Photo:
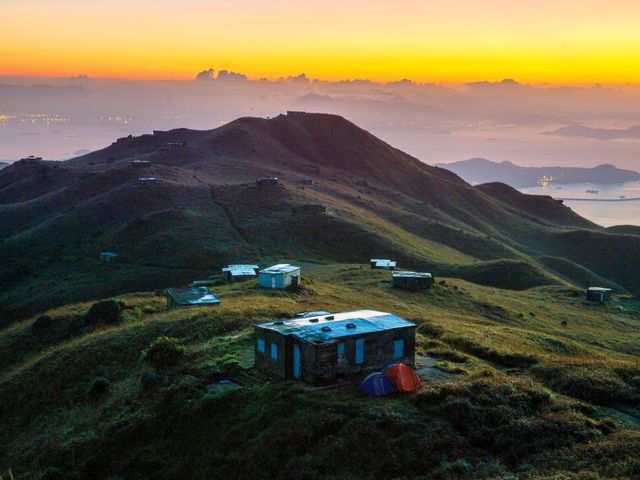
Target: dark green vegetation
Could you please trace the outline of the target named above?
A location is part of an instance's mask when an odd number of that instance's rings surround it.
[[[462,278],[486,285],[518,289],[547,285],[573,285],[584,287],[598,278],[621,292],[640,293],[640,239],[633,229],[602,229],[548,197],[526,196],[500,183],[473,187],[445,169],[430,167],[388,145],[340,117],[320,114],[287,114],[268,120],[245,117],[212,131],[175,130],[119,140],[103,150],[64,162],[18,162],[0,171],[0,325],[6,325],[49,307],[133,291],[177,286],[233,262],[267,262],[285,259],[306,263],[365,262],[371,257],[395,257],[401,267],[432,270],[436,275]],[[279,176],[282,184],[272,188],[256,188],[254,179],[263,176]],[[112,249],[120,254],[117,264],[99,264],[99,252]],[[159,185],[136,185],[136,178],[154,176],[165,180]],[[129,166],[133,159],[151,161],[151,167]],[[549,265],[548,257],[559,257],[570,263]],[[314,177],[316,185],[302,185],[301,179]]]
[[[165,311],[164,298],[148,294],[132,294],[114,298],[120,310],[117,320],[89,315],[93,303],[69,304],[0,331],[0,472],[12,468],[18,480],[102,478],[120,479],[227,478],[327,479],[448,478],[563,479],[636,478],[640,475],[640,318],[640,304],[617,295],[609,305],[586,303],[578,290],[562,286],[543,286],[517,291],[486,287],[458,279],[440,279],[432,291],[413,293],[389,288],[389,273],[358,265],[306,266],[300,292],[270,292],[259,289],[254,281],[215,288],[224,302],[218,307]],[[250,369],[252,358],[251,323],[289,316],[298,311],[322,309],[342,310],[362,306],[392,311],[418,322],[419,362],[436,361],[437,371],[454,374],[444,380],[429,372],[420,391],[377,399],[359,396],[355,383],[316,389],[299,383],[271,381]],[[241,388],[206,388],[223,377],[239,381]]]
[[[340,118],[327,115],[290,114],[269,120],[241,119],[211,132],[179,130],[120,140],[108,148],[65,163],[18,162],[0,173],[0,473],[12,468],[18,480],[53,479],[226,478],[331,479],[354,478],[486,478],[559,479],[638,478],[640,474],[640,302],[631,295],[640,293],[640,237],[632,227],[602,229],[548,197],[525,196],[500,183],[472,187],[447,171],[422,164]],[[270,380],[250,368],[254,360],[250,324],[309,310],[340,310],[372,308],[395,313],[418,323],[419,366],[425,366],[424,388],[417,393],[370,400],[359,395],[353,382],[326,389]],[[303,287],[297,292],[269,292],[258,289],[255,282],[214,287],[223,301],[219,307],[166,311],[164,298],[147,292],[211,275],[225,263],[291,261],[303,266]],[[433,291],[414,293],[389,289],[390,273],[368,269],[370,257],[394,257],[402,268],[428,269],[438,280]],[[585,302],[581,288],[595,282],[615,288],[617,295],[607,304]],[[280,176],[278,187],[255,187],[256,176]],[[120,253],[117,263],[100,264],[97,256],[104,249]],[[138,176],[165,179],[158,185],[135,185]],[[221,388],[214,382],[231,377],[241,388]],[[151,160],[151,167],[129,166],[131,159]],[[300,183],[313,176],[315,186]]]

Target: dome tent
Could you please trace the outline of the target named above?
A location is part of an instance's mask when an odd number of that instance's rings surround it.
[[[367,376],[359,386],[359,391],[373,397],[382,396],[397,392],[394,382],[389,378],[380,372],[375,372]]]
[[[390,365],[384,368],[383,371],[384,376],[393,381],[396,388],[399,392],[408,392],[417,390],[421,387],[421,383],[420,379],[412,369],[403,363],[399,363]]]

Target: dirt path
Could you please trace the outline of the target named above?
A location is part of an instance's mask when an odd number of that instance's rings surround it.
[[[458,375],[444,371],[436,366],[438,360],[433,357],[416,355],[416,373],[425,384],[430,384],[442,382],[449,380],[457,376]]]

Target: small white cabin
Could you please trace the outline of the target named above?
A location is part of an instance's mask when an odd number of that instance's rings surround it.
[[[278,264],[264,269],[259,272],[259,286],[264,288],[279,289],[283,289],[291,287],[297,287],[300,283],[300,267],[288,264]]]

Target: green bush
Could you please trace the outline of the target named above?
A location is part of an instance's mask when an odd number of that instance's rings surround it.
[[[417,408],[422,411],[426,418],[444,420],[450,423],[472,446],[485,449],[500,457],[508,464],[515,464],[533,453],[549,449],[555,449],[598,437],[601,433],[590,419],[569,407],[554,402],[549,392],[529,380],[515,377],[497,375],[492,377],[477,378],[467,381],[449,383],[427,388],[416,395],[413,400]],[[463,464],[455,467],[462,470]]]
[[[455,350],[450,349],[446,348],[432,348],[428,350],[429,355],[438,358],[446,360],[457,363],[465,363],[469,360],[468,356],[462,353]]]
[[[152,341],[148,348],[142,350],[142,359],[146,361],[156,369],[163,369],[172,367],[179,363],[186,355],[187,349],[181,340],[171,337],[161,336]]]
[[[99,398],[105,395],[108,391],[112,383],[107,379],[103,377],[97,377],[92,380],[87,389],[87,395],[94,400]]]
[[[216,365],[220,370],[227,371],[232,371],[236,370],[240,368],[240,360],[237,354],[233,353],[229,353],[224,355],[218,359],[216,359]]]
[[[559,392],[597,404],[609,404],[619,402],[633,403],[635,398],[627,385],[614,371],[585,365],[569,365],[552,363],[534,367],[533,373],[545,381],[550,387]]]

